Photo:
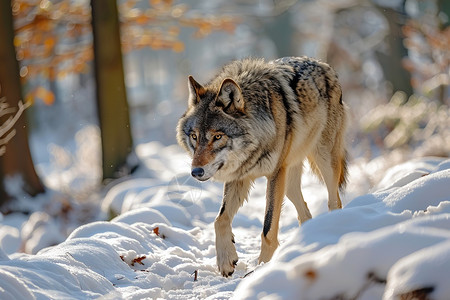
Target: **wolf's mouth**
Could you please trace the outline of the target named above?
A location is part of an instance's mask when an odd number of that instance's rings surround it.
[[[191,172],[191,175],[196,179],[200,181],[206,181],[212,177],[214,175],[208,175],[202,167],[196,167],[198,168],[194,168]],[[219,161],[217,169],[215,172],[218,172],[224,165],[224,161],[220,162]]]

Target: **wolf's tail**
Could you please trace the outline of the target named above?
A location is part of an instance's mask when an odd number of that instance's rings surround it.
[[[342,193],[345,188],[347,183],[348,174],[348,170],[347,163],[348,155],[346,151],[344,151],[343,157],[341,157],[339,162],[340,166],[340,171],[338,185],[339,183],[339,189]]]

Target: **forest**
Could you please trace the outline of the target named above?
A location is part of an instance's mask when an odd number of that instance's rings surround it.
[[[450,259],[450,190],[445,183],[450,177],[450,1],[443,0],[237,0],[227,1],[161,0],[0,0],[0,135],[0,279],[0,294],[10,297],[53,298],[59,296],[83,299],[109,295],[113,299],[176,298],[228,299],[232,296],[250,299],[268,297],[312,299],[403,299],[414,294],[420,299],[443,299],[450,290],[441,279],[450,276],[447,266]],[[256,181],[254,191],[234,221],[239,262],[232,280],[222,279],[215,266],[213,221],[220,208],[223,186],[218,182],[199,183],[190,177],[190,159],[176,143],[176,124],[187,107],[189,74],[204,84],[227,62],[248,57],[260,57],[269,60],[289,56],[310,56],[326,62],[336,70],[350,114],[346,136],[349,154],[349,183],[344,195],[342,213],[327,213],[325,189],[306,165],[302,189],[314,218],[299,228],[290,204],[283,205],[280,246],[273,264],[256,265],[264,212],[264,179]],[[42,263],[49,272],[61,273],[56,265],[73,266],[74,272],[62,275],[67,286],[50,288],[58,279],[45,279],[23,264],[29,261]],[[427,283],[424,257],[430,257],[431,265],[440,267]],[[333,285],[323,271],[337,277],[343,271],[349,282]],[[111,271],[96,264],[94,252],[112,262]],[[420,235],[419,228],[434,228]],[[354,243],[362,240],[360,253]],[[331,261],[322,265],[321,255]],[[344,216],[356,223],[348,226]],[[86,253],[77,250],[84,244]],[[364,263],[356,261],[364,254]],[[437,257],[449,258],[438,262]]]

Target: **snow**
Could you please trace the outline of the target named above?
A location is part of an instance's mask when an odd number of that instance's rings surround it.
[[[414,159],[389,168],[386,159],[350,165],[350,179],[342,210],[326,212],[326,189],[306,171],[303,183],[304,196],[310,207],[314,217],[299,228],[293,206],[287,201],[283,208],[280,230],[280,246],[271,262],[257,267],[265,202],[265,180],[257,180],[248,201],[234,219],[233,226],[239,260],[232,278],[224,278],[218,273],[216,265],[213,221],[221,205],[222,184],[215,182],[199,183],[189,177],[189,158],[176,146],[164,146],[156,142],[138,145],[136,153],[145,167],[132,176],[111,184],[102,198],[98,220],[76,227],[65,239],[61,224],[42,212],[35,212],[27,218],[13,214],[0,217],[0,294],[2,299],[88,299],[102,297],[106,299],[230,299],[333,299],[397,299],[399,295],[415,291],[430,293],[433,299],[445,299],[450,293],[448,282],[450,274],[450,160],[439,158]],[[379,178],[370,192],[367,182]],[[378,176],[369,178],[371,168],[377,172]]]
[[[319,216],[309,221],[295,232],[292,239],[282,245],[271,263],[257,270],[251,278],[242,282],[236,292],[237,298],[248,299],[277,296],[283,298],[312,299],[395,299],[399,295],[424,288],[431,288],[433,299],[446,299],[450,293],[450,289],[447,283],[450,273],[445,257],[450,256],[450,194],[448,160],[434,167],[432,162],[436,163],[440,160],[416,160],[393,168],[387,172],[393,183],[383,190],[354,199],[343,210]]]

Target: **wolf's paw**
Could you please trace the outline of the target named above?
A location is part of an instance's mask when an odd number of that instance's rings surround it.
[[[236,264],[237,264],[238,260],[237,253],[235,259],[230,258],[226,259],[225,259],[221,262],[220,263],[218,258],[218,269],[222,276],[227,277],[231,276],[234,272]]]
[[[238,260],[237,252],[236,252],[234,244],[230,241],[227,245],[223,244],[224,245],[216,245],[217,263],[219,271],[222,275],[222,276],[227,277],[231,276],[233,273]]]

